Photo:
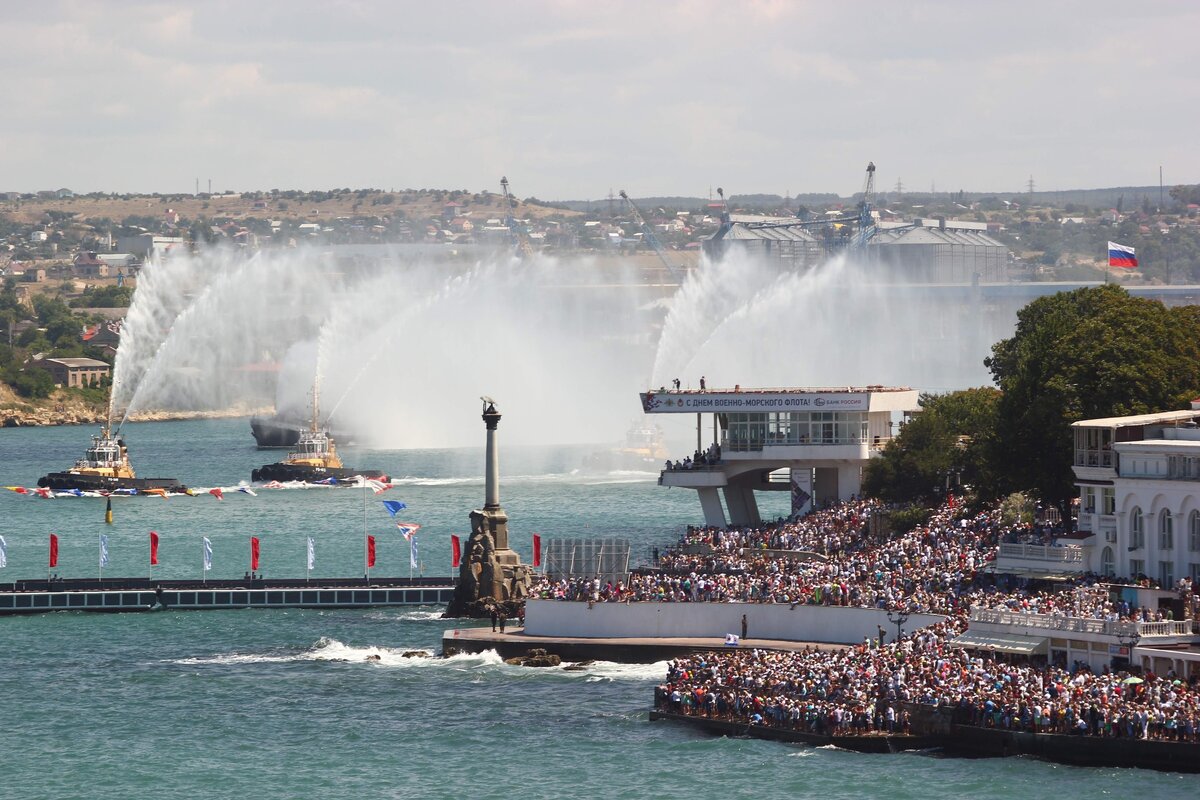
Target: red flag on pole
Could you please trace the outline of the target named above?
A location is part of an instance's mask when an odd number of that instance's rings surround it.
[[[58,537],[52,533],[50,534],[49,549],[49,568],[55,568],[58,564]]]
[[[367,561],[368,567],[374,567],[376,560],[376,542],[375,537],[369,535],[367,538]]]
[[[541,566],[541,538],[539,534],[533,533],[533,566],[536,567]]]
[[[150,565],[158,565],[158,555],[159,535],[154,531],[149,532],[150,542]]]
[[[457,535],[451,535],[452,555],[452,568],[460,568],[461,552],[460,540]]]
[[[257,571],[259,568],[260,550],[260,540],[256,537],[251,537],[251,567],[252,571]]]

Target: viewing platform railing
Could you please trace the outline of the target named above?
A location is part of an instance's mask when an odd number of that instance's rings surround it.
[[[1048,563],[1078,563],[1084,560],[1083,549],[1077,546],[1051,546],[1008,543],[1000,543],[998,557],[1048,562]]]
[[[993,609],[976,608],[971,610],[969,618],[971,623],[997,624],[1048,632],[1084,633],[1111,636],[1130,636],[1137,633],[1142,639],[1156,637],[1186,637],[1192,635],[1192,623],[1187,621],[1132,622],[1016,612]]]

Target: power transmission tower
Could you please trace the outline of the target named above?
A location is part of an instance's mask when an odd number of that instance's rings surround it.
[[[895,190],[898,196],[902,194],[904,189],[902,181],[898,178],[896,183]]]
[[[1031,200],[1035,190],[1035,184],[1033,176],[1031,175],[1027,183],[1028,192]]]

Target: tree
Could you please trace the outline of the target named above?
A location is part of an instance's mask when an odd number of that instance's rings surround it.
[[[898,436],[887,444],[880,458],[871,461],[865,472],[863,488],[865,494],[892,502],[917,502],[933,500],[942,492],[961,483],[984,486],[994,483],[987,460],[994,429],[999,392],[991,387],[981,387],[939,395],[926,395],[921,398],[922,412],[904,425]]]
[[[1071,468],[1073,440],[1070,423],[1080,420],[1181,409],[1200,391],[1200,307],[1167,308],[1159,302],[1132,297],[1119,286],[1106,285],[1038,298],[1020,311],[1014,336],[997,343],[985,363],[1003,394],[998,401],[995,434],[988,463],[996,479],[993,489],[998,494],[1027,490],[1058,508],[1066,519],[1075,492]]]

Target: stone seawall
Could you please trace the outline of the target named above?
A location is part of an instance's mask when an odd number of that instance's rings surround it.
[[[650,720],[670,720],[717,735],[738,736],[811,744],[815,746],[830,745],[861,752],[888,752],[937,749],[941,755],[971,758],[1025,756],[1069,765],[1112,768],[1135,768],[1184,773],[1200,773],[1200,743],[1035,733],[956,724],[953,720],[953,709],[911,704],[906,707],[911,717],[911,736],[829,736],[771,726],[679,714],[655,709],[650,711]]]

